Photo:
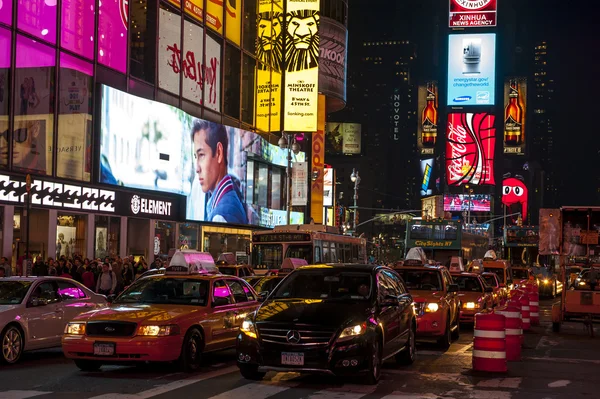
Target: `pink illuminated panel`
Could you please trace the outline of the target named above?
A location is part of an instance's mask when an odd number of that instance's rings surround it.
[[[85,74],[89,76],[93,76],[93,68],[92,64],[84,61],[65,53],[61,53],[60,58],[60,64],[61,68],[66,68],[75,70]]]
[[[11,25],[12,23],[12,0],[0,0],[0,23],[5,23],[3,24]]]
[[[10,68],[10,64],[11,54],[10,55],[11,32],[6,29],[0,28],[0,68]],[[0,0],[1,2],[5,0]]]
[[[99,43],[98,54],[98,62],[109,67],[124,73],[126,72],[127,50],[127,28],[128,0],[101,0],[99,10],[99,18],[98,39]]]
[[[18,28],[50,43],[56,43],[56,36],[57,0],[18,0]],[[10,0],[0,0],[3,3]]]
[[[61,45],[62,47],[82,56],[89,59],[93,59],[94,51],[94,35],[95,13],[94,8],[95,0],[62,0],[62,10],[61,18],[62,22],[61,29]]]

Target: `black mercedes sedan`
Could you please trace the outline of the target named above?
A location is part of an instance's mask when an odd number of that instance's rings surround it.
[[[365,375],[367,383],[374,384],[380,379],[382,361],[394,356],[398,364],[411,364],[415,358],[416,315],[412,305],[413,301],[400,276],[393,270],[384,266],[344,264],[326,264],[328,265],[305,266],[295,270],[283,279],[264,301],[258,309],[243,321],[237,340],[237,363],[243,377],[254,380],[261,380],[268,371],[323,373],[335,375]]]

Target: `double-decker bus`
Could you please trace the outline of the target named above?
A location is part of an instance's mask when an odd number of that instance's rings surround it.
[[[483,234],[479,234],[473,231],[464,231],[461,222],[450,220],[438,220],[432,221],[414,220],[407,223],[405,251],[415,247],[420,247],[424,249],[427,255],[428,259],[435,260],[444,264],[453,256],[460,256],[466,262],[476,259],[482,259],[489,246],[489,240],[487,236]]]
[[[508,226],[504,232],[504,243],[505,253],[504,258],[510,261],[513,266],[530,267],[538,261],[539,233],[539,226]]]
[[[367,263],[366,244],[366,239],[339,234],[336,227],[309,224],[307,225],[294,225],[276,226],[274,230],[254,232],[252,237],[251,256],[253,269],[280,269],[284,258],[297,258],[306,260],[308,264],[327,263]]]

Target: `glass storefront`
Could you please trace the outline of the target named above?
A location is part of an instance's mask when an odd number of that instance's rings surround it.
[[[149,256],[149,239],[150,221],[144,219],[128,218],[127,235],[127,255],[132,255],[136,257],[142,256],[147,260]],[[121,254],[121,256],[125,256],[125,254]]]
[[[49,255],[57,259],[64,256],[68,259],[72,258],[77,255],[81,256],[85,258],[87,256],[86,251],[86,229],[87,215],[58,213],[56,235],[56,254]],[[37,210],[32,210],[32,224],[35,219],[34,214]],[[37,230],[32,227],[32,233]],[[48,230],[46,229],[39,232],[42,233]],[[31,244],[34,244],[33,239]]]
[[[175,248],[175,230],[176,224],[172,222],[155,221],[155,225],[154,254],[157,257],[166,258],[168,255],[170,249]]]
[[[252,230],[219,227],[207,226],[202,226],[202,251],[210,253],[214,259],[218,259],[219,255],[226,253],[232,253],[239,257],[243,257],[248,253],[250,245]]]
[[[120,217],[96,216],[95,219],[95,228],[94,233],[95,237],[94,246],[94,258],[102,258],[109,257],[114,258],[119,256],[120,231],[121,221]]]
[[[179,226],[179,240],[178,245],[179,249],[192,249],[197,250],[199,247],[199,230],[200,228],[198,224],[188,223],[180,223]]]

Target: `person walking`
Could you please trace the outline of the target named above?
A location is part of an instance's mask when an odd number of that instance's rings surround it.
[[[105,262],[102,266],[102,273],[98,277],[96,288],[96,292],[106,296],[115,294],[116,290],[117,283],[117,279],[114,273],[110,268],[110,264]]]

